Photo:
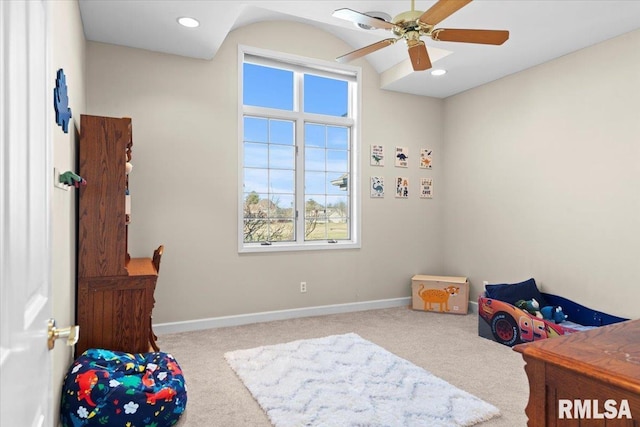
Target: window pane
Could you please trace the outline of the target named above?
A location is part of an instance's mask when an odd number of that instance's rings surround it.
[[[270,120],[269,124],[270,128],[269,140],[273,143],[289,145],[294,145],[294,125],[292,121]]]
[[[244,166],[254,168],[266,168],[268,165],[267,158],[268,160],[268,145],[261,143],[244,143]]]
[[[266,231],[263,226],[264,222],[259,219],[248,218],[244,217],[243,226],[244,242],[258,242],[266,240]]]
[[[305,152],[305,166],[306,170],[311,171],[325,171],[325,155],[326,151],[323,149],[307,148]]]
[[[294,200],[294,194],[276,194],[272,196],[272,200],[276,208],[273,217],[283,219],[292,219],[295,217]]]
[[[305,147],[325,147],[325,125],[308,124],[308,122],[305,126]]]
[[[255,242],[276,241],[290,241],[295,240],[293,221],[289,220],[272,220],[261,218],[244,218],[244,242],[249,243]]]
[[[341,149],[345,150],[348,149],[348,141],[349,137],[348,132],[348,128],[343,127],[327,126],[327,148]]]
[[[268,214],[268,206],[264,203],[268,199],[266,194],[259,194],[255,192],[244,193],[243,226],[244,240],[246,242],[255,242],[267,240],[268,230],[267,222]]]
[[[326,231],[324,225],[326,221],[326,214],[324,196],[318,195],[316,196],[306,196],[305,201],[305,240],[322,240],[326,239]]]
[[[333,173],[335,174],[327,174],[327,177],[331,185],[327,186],[327,194],[332,194],[337,195],[346,193],[348,189],[348,174],[339,174]]]
[[[260,169],[244,168],[244,192],[247,193],[253,192],[260,193],[267,193],[268,191],[267,185],[268,181],[268,169]]]
[[[270,175],[269,187],[270,193],[289,194],[294,194],[295,186],[295,179],[293,170],[271,170]]]
[[[270,221],[269,226],[269,241],[293,241],[295,238],[294,232],[295,228],[292,220],[280,220],[278,219]]]
[[[293,196],[274,196],[253,192],[249,193],[245,193],[243,220],[244,242],[285,241],[294,240],[295,232],[295,228],[293,225],[294,217],[293,200]]]
[[[350,238],[349,221],[348,217],[341,216],[340,211],[329,207],[323,208],[319,208],[314,210],[306,210],[305,221],[305,241],[335,240],[345,240]]]
[[[253,106],[273,108],[291,111],[293,110],[293,72],[285,70],[262,66],[248,63],[243,63],[243,104]]]
[[[341,240],[349,239],[349,232],[348,223],[346,218],[342,218],[336,217],[331,216],[327,224],[327,235],[328,239]]]
[[[344,117],[348,116],[348,81],[333,79],[308,74],[304,74],[304,112]]]
[[[349,183],[350,137],[348,127],[305,123],[305,130],[305,240],[336,240],[349,238],[349,222],[347,214],[348,208]],[[309,203],[323,206],[320,212],[316,206],[313,210]],[[340,204],[341,209],[334,208],[333,204]]]
[[[251,117],[244,117],[244,141],[257,142],[268,142],[268,121],[267,119]]]
[[[327,150],[327,163],[326,170],[330,171],[343,172],[343,173],[348,171],[348,151]]]
[[[305,194],[310,195],[324,195],[326,190],[326,172],[305,172]]]
[[[294,169],[295,164],[295,147],[291,146],[285,146],[270,144],[269,149],[269,168],[290,169]]]
[[[253,191],[251,192],[244,192],[244,217],[247,218],[265,216],[267,215],[267,207],[263,201],[268,200],[268,194],[261,194]]]
[[[326,225],[323,221],[312,218],[307,218],[305,222],[305,240],[309,241],[328,240],[326,230]]]
[[[348,216],[348,209],[347,198],[344,194],[341,196],[327,196],[326,200],[327,202],[327,208],[328,214],[331,218],[335,218],[346,219]]]

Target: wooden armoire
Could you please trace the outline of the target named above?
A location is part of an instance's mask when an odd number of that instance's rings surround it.
[[[154,304],[154,294],[163,247],[156,249],[151,258],[131,258],[128,253],[128,228],[131,216],[128,210],[128,178],[127,164],[131,161],[133,144],[131,119],[82,115],[78,150],[79,160],[79,175],[86,180],[86,185],[80,187],[78,196],[77,267],[77,289],[76,314],[80,332],[76,350],[76,357],[89,348],[98,348],[135,353],[158,350],[152,328],[152,311]]]

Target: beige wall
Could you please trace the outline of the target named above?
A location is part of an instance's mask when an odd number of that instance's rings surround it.
[[[378,76],[363,59],[356,64],[363,67],[362,190],[363,245],[361,250],[239,255],[237,251],[237,44],[242,44],[328,60],[350,49],[343,42],[316,28],[289,22],[251,24],[230,34],[213,61],[203,61],[104,44],[87,43],[87,114],[133,117],[134,169],[131,178],[133,213],[129,243],[132,256],[148,256],[161,243],[166,249],[156,295],[154,322],[159,323],[409,296],[409,278],[416,273],[468,275],[472,284],[471,299],[481,291],[482,281],[503,282],[536,277],[543,289],[614,314],[635,317],[633,278],[638,277],[638,251],[634,240],[640,230],[638,146],[639,120],[636,102],[640,87],[637,31],[442,101],[378,90]],[[434,171],[369,167],[367,153],[370,144],[407,145],[414,156],[423,145],[435,149]],[[388,187],[394,177],[405,172],[411,177],[413,194],[409,200],[395,200],[389,188],[383,201],[368,198],[368,178],[376,173],[385,176]],[[418,178],[422,176],[434,177],[435,199],[422,201],[416,196]],[[298,282],[307,281],[310,292],[299,294]],[[305,40],[288,37],[303,30]],[[593,64],[606,64],[607,77],[600,75],[602,68]]]
[[[85,108],[85,40],[77,2],[73,1],[50,2],[50,21],[51,25],[50,42],[50,76],[53,82],[58,69],[62,68],[65,72],[72,117],[69,127],[69,133],[63,133],[62,128],[53,121],[51,130],[53,147],[53,165],[63,172],[69,170],[75,171],[75,153],[78,137],[79,115]],[[54,188],[52,195],[52,267],[53,313],[59,327],[65,327],[75,323],[75,223],[76,219],[75,206],[75,190],[65,191]],[[57,413],[60,391],[60,386],[67,370],[73,359],[72,348],[64,346],[63,341],[58,341],[53,351],[54,413]]]
[[[442,263],[442,228],[440,186],[442,150],[442,101],[379,90],[377,73],[364,61],[355,64],[363,67],[362,150],[362,248],[357,250],[245,254],[237,254],[238,118],[237,44],[241,44],[329,60],[351,48],[330,34],[313,27],[291,22],[271,22],[251,25],[232,32],[211,62],[98,43],[87,43],[87,114],[129,116],[133,119],[133,170],[130,176],[132,200],[132,222],[129,228],[129,248],[132,256],[149,256],[160,243],[166,245],[155,298],[154,323],[160,323],[334,304],[405,297],[410,295],[410,278],[417,273],[439,274]],[[392,151],[396,144],[409,147],[414,163],[408,170],[393,167]],[[388,187],[383,200],[369,199],[368,181],[371,175],[384,175]],[[392,185],[394,177],[405,174],[411,178],[411,197],[407,200],[395,199]],[[383,144],[387,151],[387,164],[384,168],[369,167],[368,154],[370,144]],[[417,167],[417,152],[424,146],[434,149],[435,170],[426,172]],[[434,177],[436,197],[432,200],[418,199],[418,179],[422,176]],[[308,282],[308,293],[299,293],[299,281]],[[290,34],[306,34],[298,38]]]
[[[517,281],[535,277],[545,291],[567,297],[590,307],[623,316],[638,317],[640,262],[640,140],[640,55],[640,31],[636,31],[447,99],[444,104],[444,186],[439,193],[444,200],[444,258],[447,271],[469,275],[472,283],[472,298],[477,298],[482,281],[499,282]]]
[[[543,289],[618,315],[637,317],[639,263],[640,207],[640,111],[636,105],[640,90],[640,32],[634,32],[443,101],[378,90],[378,76],[364,60],[356,64],[363,67],[362,186],[362,250],[240,255],[236,252],[237,170],[237,43],[330,60],[350,48],[321,30],[292,23],[259,23],[231,33],[214,61],[208,62],[95,43],[85,44],[77,2],[52,2],[51,70],[65,69],[73,118],[69,135],[53,126],[54,167],[73,171],[80,113],[131,116],[134,124],[133,223],[130,228],[130,252],[135,256],[148,256],[159,243],[167,245],[156,295],[155,322],[168,322],[283,309],[409,296],[409,278],[416,273],[469,275],[474,299],[484,280],[499,282],[536,277]],[[53,194],[53,311],[60,326],[74,322],[75,280],[75,191],[55,190]],[[368,166],[369,144],[384,144],[388,154],[395,145],[407,145],[414,156],[423,145],[434,149],[434,170],[382,168]],[[59,345],[54,350],[54,384],[60,384],[72,357],[70,349]],[[412,194],[409,200],[393,199],[391,179],[403,172],[412,179]],[[371,175],[384,175],[388,185],[385,200],[368,198],[368,180]],[[435,199],[418,200],[416,183],[422,175],[435,178]],[[310,285],[307,295],[298,293],[298,282],[305,280]],[[308,36],[298,41],[287,36],[303,29]],[[54,404],[59,401],[59,390],[55,389]]]

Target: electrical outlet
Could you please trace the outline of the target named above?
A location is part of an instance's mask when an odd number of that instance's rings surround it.
[[[302,293],[306,293],[307,291],[307,283],[305,282],[300,282],[300,292]]]

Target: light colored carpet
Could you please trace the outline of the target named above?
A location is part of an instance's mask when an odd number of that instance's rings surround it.
[[[477,336],[477,314],[459,315],[415,311],[404,307],[394,308],[296,319],[174,334],[161,335],[158,340],[161,350],[171,353],[177,360],[183,370],[188,390],[188,404],[186,412],[179,423],[180,427],[206,427],[213,426],[236,427],[271,427],[267,416],[224,359],[224,353],[232,351],[282,343],[302,339],[310,339],[348,333],[355,333],[461,389],[466,391],[495,406],[500,410],[501,416],[482,423],[477,427],[526,427],[525,407],[530,393],[521,355],[507,347]]]
[[[267,414],[274,426],[281,427],[316,426],[428,426],[433,427],[470,426],[500,415],[497,408],[431,374],[427,371],[354,334],[350,333],[229,352],[225,354],[225,358]]]

